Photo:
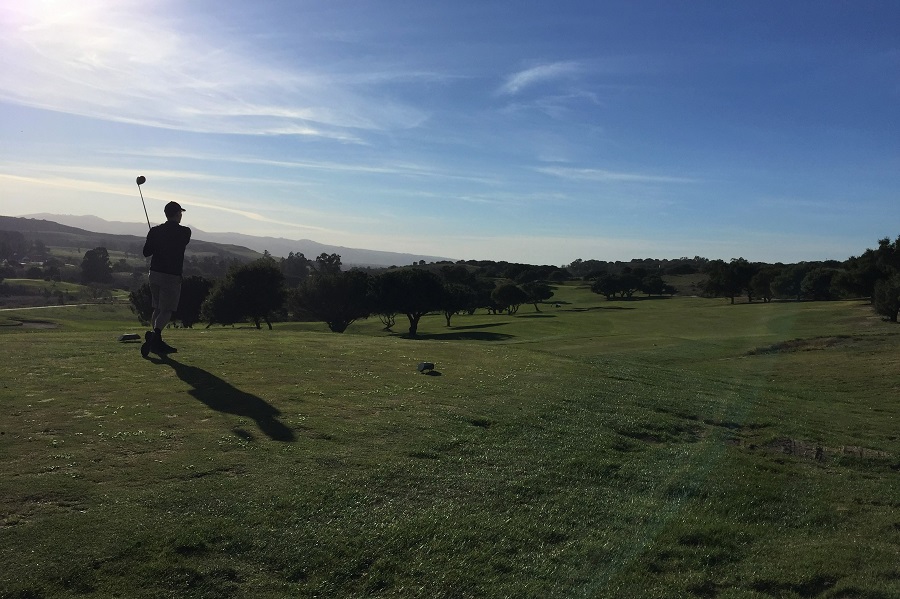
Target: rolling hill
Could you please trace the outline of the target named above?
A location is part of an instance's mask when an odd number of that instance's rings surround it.
[[[311,259],[323,253],[329,254],[336,253],[342,257],[342,263],[347,266],[362,266],[385,267],[394,265],[401,266],[424,260],[429,263],[451,259],[443,257],[382,251],[329,245],[306,239],[296,240],[281,238],[252,236],[238,233],[205,232],[192,226],[193,240],[200,240],[226,246],[242,246],[260,254],[265,251],[277,257],[286,257],[290,252],[301,253]],[[36,219],[57,223],[82,230],[111,235],[140,236],[141,241],[146,234],[146,224],[109,221],[93,216],[56,215],[43,213],[28,215],[20,219]],[[9,227],[0,220],[0,229]],[[12,217],[0,217],[5,220]]]
[[[89,249],[96,247],[104,247],[109,250],[122,251],[140,254],[145,238],[145,234],[140,235],[118,234],[91,231],[49,220],[18,217],[0,216],[0,230],[17,231],[23,234],[28,242],[37,239],[49,246]],[[260,257],[260,253],[239,245],[212,242],[194,238],[191,242],[186,253],[190,255],[216,255],[224,258],[245,261]]]

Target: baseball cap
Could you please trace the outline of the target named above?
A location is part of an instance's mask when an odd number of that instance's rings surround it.
[[[180,212],[186,211],[177,203],[173,201],[167,203],[164,208],[164,212],[167,216],[171,216]]]

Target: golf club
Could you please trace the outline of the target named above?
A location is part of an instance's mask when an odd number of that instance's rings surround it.
[[[146,182],[146,178],[143,176],[138,176],[136,180],[139,190],[143,207],[144,209],[146,219],[147,217],[148,228],[152,228],[150,223],[149,218],[146,207],[143,197],[141,189],[141,185]]]

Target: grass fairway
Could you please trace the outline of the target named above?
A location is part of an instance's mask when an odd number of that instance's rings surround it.
[[[455,316],[449,330],[440,315],[423,318],[417,341],[383,332],[376,318],[355,324],[341,336],[316,323],[277,323],[274,330],[218,328],[170,331],[166,340],[182,350],[167,360],[142,360],[137,345],[116,343],[117,334],[141,330],[125,308],[42,309],[40,319],[59,328],[0,326],[0,597],[541,597],[900,597],[900,328],[879,321],[864,302],[735,305],[696,297],[611,303],[573,284],[556,290],[560,308],[523,306],[517,316]],[[415,371],[419,361],[436,363],[432,377]]]

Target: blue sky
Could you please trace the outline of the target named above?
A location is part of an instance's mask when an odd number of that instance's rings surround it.
[[[144,222],[135,177],[148,177],[142,189],[153,221],[161,220],[163,203],[174,199],[188,209],[183,223],[200,229],[319,241],[326,244],[451,257],[562,265],[581,259],[618,260],[691,256],[777,261],[845,259],[900,233],[900,2],[704,2],[316,1],[0,0],[0,214],[92,214],[110,220]]]

